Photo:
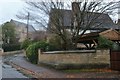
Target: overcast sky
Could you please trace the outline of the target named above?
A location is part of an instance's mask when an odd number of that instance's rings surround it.
[[[26,5],[24,1],[20,0],[0,0],[0,24],[2,24],[6,22],[6,21],[10,21],[11,19],[18,20],[18,18],[16,17],[16,13],[17,14],[21,11],[22,11],[25,6]]]
[[[22,12],[23,8],[25,8],[26,5],[24,1],[22,0],[0,0],[0,24],[2,24],[6,22],[11,20],[12,19],[19,21],[22,21],[16,17],[16,13],[17,15],[21,10]],[[113,16],[111,16],[113,20],[117,20],[117,17],[119,16],[115,15]],[[33,1],[35,0],[31,0]],[[36,0],[36,1],[37,1],[38,0]]]

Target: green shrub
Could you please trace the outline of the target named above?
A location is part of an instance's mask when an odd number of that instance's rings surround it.
[[[44,41],[41,41],[34,43],[30,45],[29,46],[26,50],[26,55],[29,61],[35,64],[37,63],[38,57],[38,51],[39,47],[42,51],[46,51],[47,49],[48,43],[47,43]]]
[[[20,43],[16,44],[3,44],[2,47],[5,52],[12,51],[20,50]]]
[[[28,39],[27,39],[23,41],[21,45],[21,49],[25,49],[26,50],[29,45],[32,44],[32,41]]]
[[[54,45],[55,44],[50,43],[48,43],[48,45],[46,49],[46,51],[54,51],[59,49]]]
[[[37,57],[38,55],[35,49],[35,44],[33,44],[29,45],[29,46],[26,50],[26,55],[30,62],[35,63],[37,63],[37,59],[39,59]]]
[[[113,42],[109,40],[104,37],[100,36],[98,39],[98,48],[103,49],[111,49],[113,46]]]
[[[55,50],[53,51],[58,50],[62,50],[62,42],[60,37],[55,35],[56,36],[52,36],[49,41],[49,51],[52,51]]]

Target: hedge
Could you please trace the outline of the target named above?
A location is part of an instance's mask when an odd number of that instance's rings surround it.
[[[20,45],[20,43],[16,44],[3,44],[2,47],[4,51],[5,52],[12,51],[21,50]]]

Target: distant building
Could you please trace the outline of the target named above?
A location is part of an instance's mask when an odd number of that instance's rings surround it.
[[[16,37],[18,41],[19,42],[20,42],[24,41],[27,37],[27,24],[17,21],[16,21],[12,19],[11,19],[10,23],[11,23],[17,27],[15,27],[16,33]],[[31,39],[32,39],[31,34],[32,36],[32,33],[36,32],[35,28],[31,25],[28,25],[28,38]]]
[[[16,32],[17,37],[16,35],[16,37],[19,41],[20,42],[24,41],[27,37],[27,24],[10,19],[12,20],[9,22],[16,26],[16,30],[15,28]],[[35,41],[44,40],[46,40],[47,36],[47,35],[46,31],[41,30],[37,30],[31,25],[29,25],[28,28],[28,38]]]
[[[43,30],[39,31],[41,30],[34,32],[33,31],[29,37],[33,40],[37,41],[42,40],[47,40],[48,35],[46,31],[41,31]]]

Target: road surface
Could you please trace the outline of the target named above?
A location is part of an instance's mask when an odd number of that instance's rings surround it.
[[[2,78],[28,78],[26,76],[21,73],[11,66],[5,63],[5,62],[10,61],[11,57],[12,58],[16,56],[8,56],[6,57],[0,57],[0,60],[2,65],[1,69],[2,73]],[[0,76],[1,76],[1,75],[0,74]]]

